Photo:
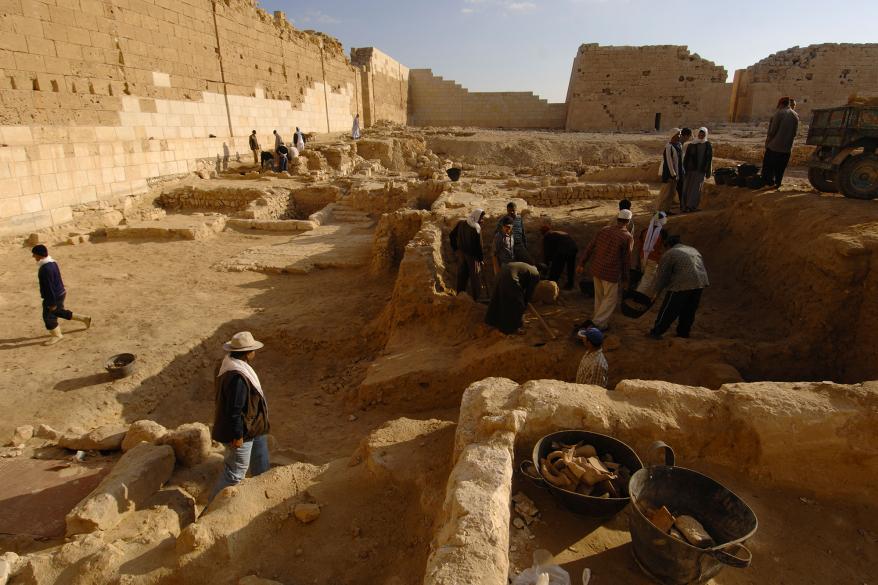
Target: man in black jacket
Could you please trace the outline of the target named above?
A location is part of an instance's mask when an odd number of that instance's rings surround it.
[[[267,438],[270,426],[266,399],[257,374],[252,367],[256,351],[264,346],[249,332],[238,332],[222,347],[228,353],[219,367],[215,381],[215,412],[212,439],[226,445],[225,466],[211,493],[211,500],[223,489],[241,482],[249,469],[252,478],[269,470],[269,456]]]
[[[58,321],[58,317],[67,320],[76,320],[85,324],[87,330],[90,326],[92,321],[91,317],[79,314],[75,314],[64,307],[66,292],[57,263],[50,257],[46,245],[39,244],[32,248],[32,255],[38,266],[38,276],[40,292],[42,299],[42,317],[46,328],[50,333],[51,337],[43,345],[52,345],[61,341],[63,336]]]

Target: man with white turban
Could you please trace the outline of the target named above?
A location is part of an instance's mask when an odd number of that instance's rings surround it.
[[[642,231],[638,239],[641,244],[639,252],[642,270],[643,274],[636,291],[652,298],[654,291],[654,285],[660,259],[665,249],[664,241],[667,233],[664,229],[667,219],[667,214],[660,210],[652,218],[647,228]]]

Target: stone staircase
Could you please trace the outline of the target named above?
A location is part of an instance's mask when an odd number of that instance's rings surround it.
[[[332,222],[337,223],[356,224],[363,227],[370,226],[374,223],[367,213],[356,209],[352,207],[344,200],[340,200],[334,203],[332,214]]]

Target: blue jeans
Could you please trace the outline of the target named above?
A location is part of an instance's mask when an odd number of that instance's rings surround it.
[[[266,472],[269,468],[269,456],[267,440],[267,435],[261,435],[244,443],[241,447],[233,448],[226,445],[225,466],[211,493],[210,500],[212,501],[217,494],[227,487],[235,485],[241,482],[249,469],[252,478]]]

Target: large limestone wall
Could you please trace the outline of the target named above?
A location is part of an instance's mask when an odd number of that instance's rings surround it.
[[[567,130],[653,130],[656,126],[656,117],[660,114],[659,129],[666,129],[675,126],[698,126],[727,119],[732,85],[726,82],[727,73],[724,68],[689,52],[686,47],[669,45],[633,47],[585,44],[580,47],[573,64],[567,98],[568,108],[566,126]]]
[[[464,126],[494,128],[537,128],[560,129],[564,127],[567,105],[550,103],[532,93],[524,92],[470,92],[454,82],[434,75],[430,69],[412,69],[409,76],[410,106],[409,123],[416,126]]]
[[[733,120],[742,122],[767,120],[775,110],[778,98],[785,95],[797,98],[799,112],[806,121],[812,109],[843,105],[851,94],[878,96],[878,44],[820,44],[802,48],[796,47],[776,53],[744,70],[735,72],[735,96],[732,106]]]
[[[75,206],[145,191],[150,184],[191,171],[203,165],[221,165],[239,154],[250,157],[246,136],[255,128],[264,147],[273,147],[271,132],[276,127],[288,141],[295,126],[318,132],[349,130],[353,116],[362,110],[359,70],[351,65],[337,41],[322,34],[294,30],[280,12],[271,17],[251,0],[7,0],[0,2],[0,235],[24,233],[70,221]]]
[[[380,122],[391,122],[405,125],[407,121],[408,103],[409,69],[374,47],[351,49],[351,63],[360,68],[364,122],[367,127]]]

